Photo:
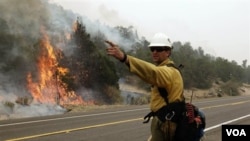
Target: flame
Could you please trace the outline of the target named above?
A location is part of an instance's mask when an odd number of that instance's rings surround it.
[[[70,71],[66,68],[58,67],[57,69],[59,74],[65,75]]]
[[[48,103],[64,105],[67,104],[85,104],[87,103],[83,101],[82,97],[77,95],[74,91],[68,91],[67,88],[67,84],[63,82],[59,78],[59,74],[60,76],[64,76],[70,71],[66,68],[60,67],[59,68],[57,58],[53,47],[50,43],[48,36],[42,30],[43,36],[43,40],[41,40],[40,45],[41,51],[38,58],[37,67],[38,72],[37,77],[37,81],[34,81],[34,77],[30,71],[27,75],[27,87],[29,91],[33,97],[35,101],[43,103]]]

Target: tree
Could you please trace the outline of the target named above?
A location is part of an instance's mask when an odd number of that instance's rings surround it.
[[[87,33],[85,27],[78,19],[76,22],[76,27],[75,31],[72,35],[72,39],[69,43],[69,45],[73,47],[73,53],[71,57],[70,55],[70,60],[68,65],[70,69],[72,77],[74,75],[76,88],[80,88],[83,87],[96,90],[97,91],[101,93],[101,95],[99,96],[106,98],[106,100],[112,103],[116,101],[109,101],[109,94],[104,92],[110,92],[108,91],[103,91],[104,89],[106,90],[108,86],[109,87],[114,87],[112,88],[117,89],[119,88],[118,83],[118,79],[119,79],[116,72],[114,64],[106,55],[103,55],[103,53],[99,51],[95,44],[91,41],[90,34]],[[119,95],[118,91],[114,91],[114,95]],[[101,46],[101,43],[98,44]]]

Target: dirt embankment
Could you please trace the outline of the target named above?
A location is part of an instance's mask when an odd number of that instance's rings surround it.
[[[243,85],[240,89],[240,94],[243,95],[250,95],[250,84],[243,84]]]
[[[220,89],[220,85],[216,84],[212,84],[214,85],[209,89],[196,89],[198,88],[186,89],[184,91],[184,96],[188,99],[190,99],[192,96],[192,99],[199,99],[203,98],[218,97],[228,96],[229,94],[224,92]],[[139,88],[133,85],[126,84],[122,84],[121,86],[120,84],[120,89],[123,90],[148,95],[150,94],[150,92]],[[238,90],[240,95],[250,95],[250,84],[243,84]]]
[[[192,96],[192,100],[196,100],[206,98],[218,97],[218,93],[219,95],[221,93],[222,98],[224,96],[229,96],[225,93],[223,93],[219,90],[219,85],[215,85],[211,88],[206,90],[196,89],[195,88],[187,90],[184,91],[184,95],[187,101],[191,99]],[[98,109],[103,109],[114,107],[118,107],[127,106],[129,105],[120,104],[116,105],[98,105],[86,106],[82,106],[70,107],[69,109],[73,110],[70,112],[88,111]],[[124,91],[135,92],[133,93],[138,93],[141,95],[145,94],[145,96],[149,96],[150,94],[150,92],[139,88],[134,85],[125,84],[121,84],[123,85],[120,85],[120,89]],[[239,91],[241,95],[250,95],[250,85],[244,84],[243,85],[243,86],[239,88]]]
[[[193,88],[193,89],[186,90],[185,89],[184,94],[187,99],[190,99],[192,96],[192,99],[211,98],[209,97],[221,97],[228,96],[231,94],[222,91],[220,88],[220,85],[214,84],[213,85],[210,89],[205,89],[205,90]],[[238,89],[239,95],[250,95],[250,84],[244,84],[239,88]]]

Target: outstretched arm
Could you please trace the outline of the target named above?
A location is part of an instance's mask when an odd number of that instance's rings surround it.
[[[109,43],[109,46],[106,50],[108,55],[112,56],[118,60],[122,61],[120,62],[126,62],[127,64],[127,56],[124,52],[120,51],[122,50],[118,47],[119,46],[110,41],[105,41],[108,45]]]

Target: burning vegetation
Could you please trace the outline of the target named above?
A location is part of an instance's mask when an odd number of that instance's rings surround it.
[[[99,52],[97,48],[90,39],[90,35],[85,30],[85,26],[78,20],[74,24],[74,29],[70,36],[68,34],[63,43],[67,46],[71,46],[72,54],[67,56],[65,54],[61,49],[52,45],[50,37],[43,27],[41,31],[41,37],[38,44],[38,49],[39,51],[36,60],[36,71],[28,72],[26,77],[27,83],[27,90],[32,96],[35,102],[42,103],[57,104],[62,106],[71,105],[90,105],[104,103],[108,103],[110,104],[123,101],[119,95],[118,86],[118,77],[115,72],[114,65],[106,56]],[[89,93],[86,91],[82,91],[82,88],[91,89],[95,89],[95,92]],[[113,91],[106,91],[106,89],[111,89]],[[115,100],[112,96],[118,97]]]
[[[51,4],[47,1],[39,0],[35,1],[31,0],[26,0],[22,1],[16,0],[4,0],[0,2],[0,53],[2,54],[0,62],[0,106],[7,109],[0,108],[0,116],[5,115],[9,116],[17,111],[20,106],[29,107],[40,105],[40,107],[45,107],[42,105],[54,105],[64,107],[75,105],[81,105],[81,106],[101,104],[113,104],[121,101],[118,84],[118,77],[113,62],[106,55],[101,47],[105,46],[104,42],[99,42],[98,46],[91,41],[98,38],[99,41],[103,41],[106,37],[101,33],[94,37],[87,33],[86,28],[81,19],[71,12],[66,11],[59,6]],[[111,97],[116,95],[116,100]],[[9,107],[12,111],[6,111]]]
[[[6,115],[7,118],[16,113],[21,113],[25,116],[34,112],[33,116],[41,115],[38,111],[43,108],[47,108],[47,111],[55,113],[65,111],[62,107],[68,107],[92,105],[110,104],[121,103],[123,99],[121,97],[118,82],[119,77],[124,78],[128,77],[129,73],[127,67],[123,64],[108,57],[105,52],[105,39],[111,40],[118,44],[127,53],[147,61],[151,60],[150,53],[147,48],[149,43],[144,37],[140,39],[132,26],[125,28],[120,26],[116,27],[110,27],[99,22],[92,22],[87,18],[79,17],[71,11],[66,11],[61,7],[52,3],[48,0],[0,0],[0,52],[1,56],[0,63],[0,120],[2,115]],[[215,81],[220,80],[224,82],[241,82],[250,84],[250,65],[247,66],[247,60],[244,60],[242,66],[220,57],[217,58],[204,53],[203,49],[194,50],[190,43],[175,42],[172,57],[176,64],[185,64],[185,69],[183,74],[184,80],[184,85],[186,89],[194,88],[208,89]],[[231,90],[225,89],[224,91],[233,95],[237,95],[237,91],[238,83],[230,83]],[[142,81],[139,81],[138,87],[146,89],[151,88]],[[131,84],[132,80],[125,83]],[[30,110],[25,109],[30,108]]]
[[[27,86],[28,90],[32,95],[35,101],[42,103],[49,103],[62,105],[67,104],[85,104],[81,96],[78,95],[73,91],[68,90],[68,85],[64,82],[61,80],[59,76],[64,76],[70,71],[66,68],[60,67],[58,62],[54,48],[51,44],[48,36],[43,29],[42,34],[42,38],[39,45],[40,47],[40,52],[37,61],[37,70],[36,74],[31,75],[30,71],[27,75]],[[37,77],[35,80],[32,78]]]

